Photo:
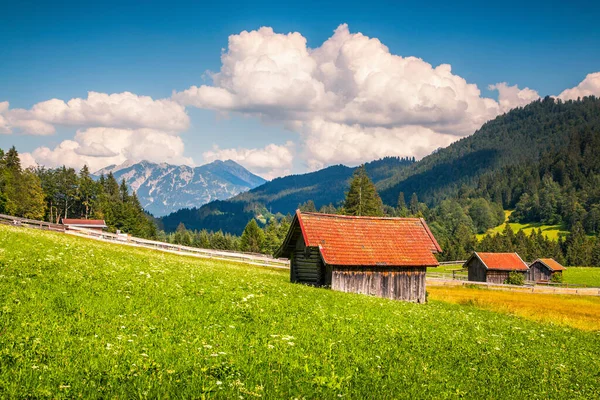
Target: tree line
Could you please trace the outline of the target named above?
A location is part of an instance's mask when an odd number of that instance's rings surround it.
[[[157,234],[156,226],[151,216],[144,211],[135,193],[131,195],[124,180],[119,184],[111,173],[106,176],[102,175],[97,180],[93,179],[86,165],[78,173],[72,168],[63,167],[52,169],[42,167],[22,169],[17,150],[13,147],[6,152],[0,150],[0,213],[21,217],[58,223],[64,218],[103,219],[112,233],[118,230],[143,238],[155,238]]]
[[[332,204],[317,209],[312,201],[308,201],[298,206],[301,211],[339,214],[399,217],[419,217],[425,219],[443,250],[439,257],[440,261],[466,260],[474,251],[491,252],[516,252],[527,261],[548,257],[566,265],[581,266],[600,266],[600,238],[588,235],[581,220],[576,222],[566,236],[559,236],[558,240],[552,240],[543,235],[541,229],[533,230],[528,236],[522,229],[515,233],[507,223],[502,233],[485,235],[480,242],[476,237],[476,233],[484,233],[490,228],[500,225],[506,221],[502,205],[481,197],[472,197],[474,192],[463,191],[457,198],[442,200],[436,207],[429,207],[418,199],[417,195],[413,192],[408,203],[403,192],[399,193],[397,206],[393,207],[383,204],[372,182],[363,168],[359,168],[355,173],[345,201],[336,207]]]

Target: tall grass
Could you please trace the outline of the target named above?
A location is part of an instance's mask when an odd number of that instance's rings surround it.
[[[571,295],[538,294],[492,290],[480,287],[439,287],[429,286],[428,290],[430,299],[465,305],[469,305],[488,310],[515,315],[537,321],[569,326],[581,329],[600,332],[600,297]]]
[[[0,226],[0,398],[266,398],[270,399],[297,398],[593,398],[599,397],[600,334],[533,322],[472,307],[434,301],[424,306],[290,284],[286,272],[201,260],[38,231]]]

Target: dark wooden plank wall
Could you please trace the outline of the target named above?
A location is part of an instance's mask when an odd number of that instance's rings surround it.
[[[486,282],[486,274],[487,270],[483,263],[477,258],[473,257],[469,262],[467,266],[468,270],[468,281]]]
[[[303,283],[318,286],[322,285],[325,281],[325,269],[320,256],[319,249],[315,247],[307,247],[305,246],[302,238],[299,238],[294,251],[293,252],[290,265],[291,270],[290,273],[291,274],[290,278],[291,282]]]
[[[508,279],[510,271],[509,271],[488,270],[487,273],[486,282],[500,284],[504,284],[507,279]]]
[[[528,280],[536,282],[541,281],[549,281],[552,276],[552,271],[545,265],[539,262],[536,262],[530,266],[528,276]]]
[[[426,273],[426,267],[400,268],[372,267],[362,267],[333,267],[331,286],[333,290],[371,295],[385,298],[423,303],[426,301],[425,277]]]

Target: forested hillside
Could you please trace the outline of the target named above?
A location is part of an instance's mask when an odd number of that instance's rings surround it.
[[[385,204],[394,205],[399,193],[415,193],[429,205],[438,204],[441,199],[459,196],[459,189],[465,185],[474,186],[482,174],[510,165],[535,162],[546,152],[566,148],[573,133],[593,132],[597,134],[600,130],[600,99],[593,97],[588,97],[581,100],[564,102],[548,97],[521,108],[515,109],[486,123],[472,135],[457,142],[426,157],[408,168],[399,170],[391,177],[377,184]]]

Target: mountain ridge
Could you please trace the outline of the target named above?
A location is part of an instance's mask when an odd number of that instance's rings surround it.
[[[198,207],[211,201],[229,198],[243,192],[263,184],[266,180],[252,173],[234,161],[230,160],[217,160],[210,163],[195,167],[184,165],[174,165],[166,163],[155,163],[145,160],[136,162],[126,161],[119,165],[110,165],[95,172],[93,176],[112,173],[118,181],[124,179],[132,191],[136,193],[144,209],[155,216],[159,217],[186,207]]]

